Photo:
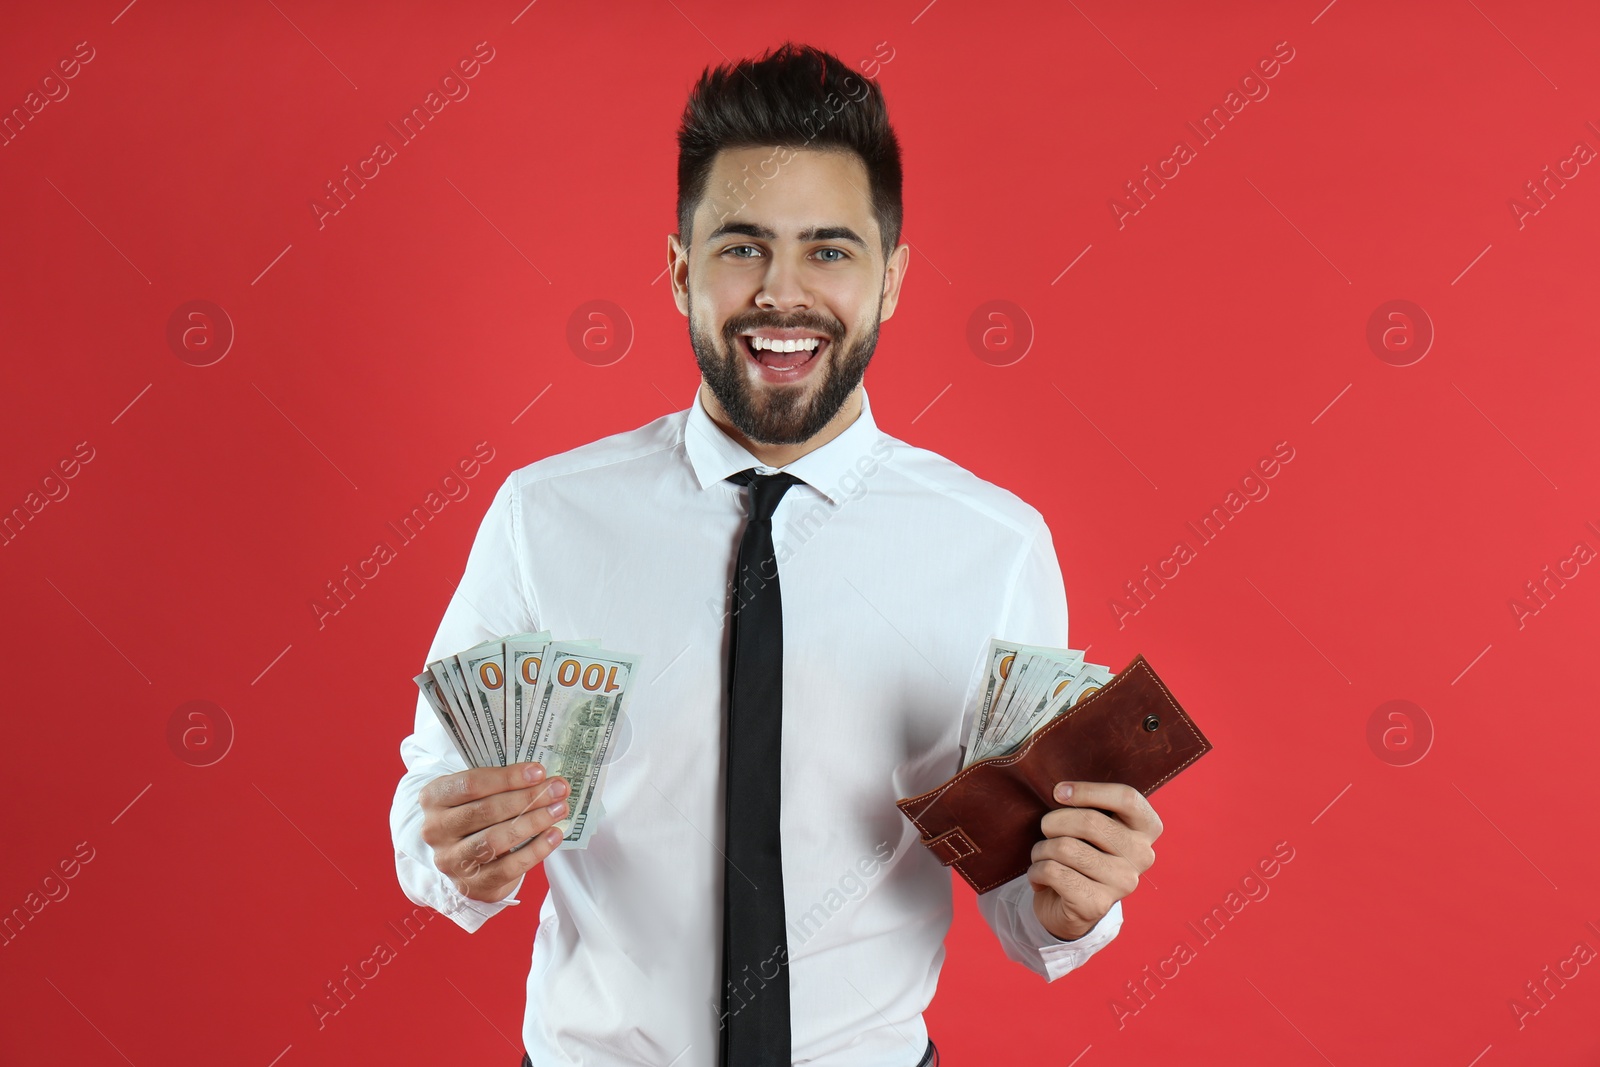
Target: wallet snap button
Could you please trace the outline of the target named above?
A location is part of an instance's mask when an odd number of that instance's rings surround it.
[[[1159,727],[1160,723],[1159,717],[1151,713],[1142,721],[1143,729],[1147,731],[1154,731]]]

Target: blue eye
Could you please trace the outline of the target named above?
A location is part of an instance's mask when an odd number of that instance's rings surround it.
[[[748,250],[759,253],[760,249],[748,244],[742,244],[729,247],[723,251],[723,255],[735,254],[733,258],[752,258],[751,256],[737,255],[742,250]],[[833,253],[838,257],[822,260],[829,263],[839,263],[851,257],[842,249],[831,247],[827,247],[819,250],[819,253]]]

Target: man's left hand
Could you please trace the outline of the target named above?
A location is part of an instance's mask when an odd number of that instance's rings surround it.
[[[1068,941],[1083,937],[1109,910],[1112,905],[1135,890],[1140,875],[1154,864],[1153,842],[1162,834],[1163,824],[1145,797],[1133,787],[1120,783],[1064,782],[1057,785],[1054,799],[1065,806],[1049,811],[1040,822],[1045,838],[1033,846],[1028,877],[1034,888],[1033,909],[1041,924],[1057,938]],[[1063,795],[1063,787],[1070,787],[1070,795]]]

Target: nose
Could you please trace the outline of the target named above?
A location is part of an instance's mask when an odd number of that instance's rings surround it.
[[[770,260],[762,285],[755,298],[757,305],[767,310],[784,311],[809,309],[814,306],[813,296],[803,283],[801,270],[783,256],[774,255]]]

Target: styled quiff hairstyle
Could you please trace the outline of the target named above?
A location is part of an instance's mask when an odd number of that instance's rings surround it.
[[[858,75],[831,53],[812,47],[787,42],[760,58],[705,69],[690,94],[678,133],[679,148],[677,214],[680,241],[690,245],[693,217],[703,196],[715,159],[721,150],[773,146],[790,149],[843,150],[854,152],[866,166],[870,194],[886,261],[898,244],[903,221],[901,164],[898,141],[890,124],[883,93],[876,83]],[[743,180],[750,194],[777,174],[748,172]],[[778,168],[786,157],[776,155],[761,168]]]

